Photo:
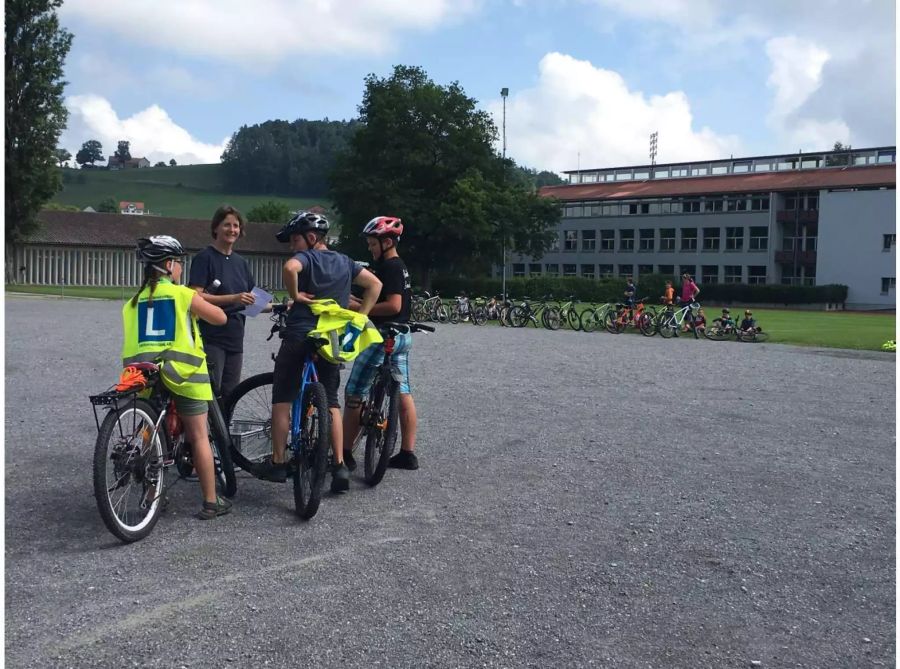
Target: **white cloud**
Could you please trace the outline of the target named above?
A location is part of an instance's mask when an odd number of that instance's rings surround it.
[[[850,131],[845,122],[838,118],[824,120],[807,117],[799,113],[810,98],[822,85],[824,67],[831,57],[827,50],[809,41],[800,39],[795,36],[772,38],[766,45],[766,53],[771,62],[771,73],[766,84],[776,92],[767,121],[789,147],[807,150],[819,150],[829,147],[835,140],[846,144],[850,139]]]
[[[398,33],[404,31],[426,31],[472,13],[481,0],[343,0],[339,2],[328,0],[185,0],[162,2],[158,0],[130,0],[126,2],[111,2],[107,0],[67,0],[59,11],[63,20],[78,19],[132,41],[136,45],[151,45],[178,53],[202,56],[247,65],[270,65],[302,54],[376,54],[392,51]]]
[[[657,162],[721,158],[741,151],[737,137],[719,135],[709,128],[694,129],[690,105],[685,93],[678,91],[647,97],[639,91],[631,91],[618,73],[560,53],[548,53],[539,63],[539,80],[534,88],[513,92],[507,100],[506,127],[508,155],[526,166],[557,171],[576,169],[578,163],[583,168],[649,163],[648,150],[650,132],[659,131],[659,151]],[[493,101],[488,108],[500,126],[502,117],[502,101]]]
[[[127,118],[120,118],[112,106],[105,98],[93,94],[67,97],[66,104],[70,114],[68,125],[61,138],[60,145],[68,148],[74,157],[84,142],[95,138],[102,144],[105,158],[115,152],[119,140],[130,141],[130,152],[133,157],[145,157],[153,164],[159,161],[168,162],[173,157],[178,164],[218,163],[229,138],[223,139],[222,143],[217,145],[204,143],[192,137],[188,131],[176,124],[162,107],[153,105]]]

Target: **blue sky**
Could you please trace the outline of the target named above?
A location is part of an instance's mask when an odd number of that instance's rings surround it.
[[[659,162],[826,149],[836,140],[859,147],[896,144],[896,20],[893,0],[463,0],[257,0],[251,4],[237,0],[66,0],[60,11],[61,22],[76,36],[66,67],[69,125],[60,142],[73,153],[88,139],[100,139],[107,156],[119,138],[130,140],[132,154],[185,163],[216,162],[228,137],[242,125],[274,119],[348,119],[356,114],[367,73],[388,76],[394,64],[420,65],[440,84],[455,80],[501,123],[500,87],[507,87],[507,153],[521,164],[556,171],[647,162],[648,134],[659,131]]]

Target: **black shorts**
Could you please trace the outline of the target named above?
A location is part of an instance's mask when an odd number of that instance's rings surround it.
[[[284,340],[276,357],[272,393],[272,403],[292,403],[296,398],[300,390],[302,370],[304,362],[309,352],[314,350],[314,344],[305,340]],[[340,404],[338,398],[338,391],[340,384],[340,366],[326,361],[320,357],[315,360],[315,365],[319,380],[324,386],[329,407],[340,409]]]

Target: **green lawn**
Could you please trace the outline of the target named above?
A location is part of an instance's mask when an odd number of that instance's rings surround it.
[[[219,205],[226,202],[245,212],[269,200],[286,203],[290,209],[301,209],[317,204],[330,208],[330,201],[319,199],[289,198],[261,195],[237,195],[223,192],[220,165],[191,165],[175,167],[135,169],[115,171],[97,170],[64,170],[63,190],[52,199],[54,203],[96,208],[100,202],[109,197],[119,201],[141,201],[153,214],[174,217],[209,219]]]

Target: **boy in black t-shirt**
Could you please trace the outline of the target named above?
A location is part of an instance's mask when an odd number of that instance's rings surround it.
[[[373,323],[395,322],[406,323],[410,318],[411,286],[408,269],[397,253],[397,244],[403,231],[402,219],[380,215],[367,223],[362,234],[367,240],[368,248],[373,258],[371,269],[383,284],[381,293],[369,316]],[[344,461],[352,471],[355,467],[351,448],[358,434],[361,398],[368,393],[376,372],[384,357],[384,348],[383,344],[370,346],[357,357],[345,388],[346,406],[343,416],[344,432]],[[417,424],[417,416],[409,382],[408,357],[412,339],[410,333],[396,335],[391,362],[402,374],[400,397],[401,450],[389,460],[389,467],[411,470],[418,469],[417,457],[414,453]],[[356,308],[351,297],[351,310]]]

